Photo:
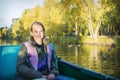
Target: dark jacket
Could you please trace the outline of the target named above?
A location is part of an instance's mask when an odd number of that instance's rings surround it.
[[[21,49],[18,55],[16,69],[17,69],[17,73],[18,79],[29,80],[36,79],[37,78],[41,78],[42,76],[42,74],[47,74],[45,75],[52,73],[56,75],[58,75],[58,70],[57,69],[56,62],[55,58],[54,53],[52,54],[51,61],[51,66],[50,64],[51,68],[49,70],[48,67],[46,68],[44,72],[40,72],[34,69],[29,59],[30,56],[28,55],[27,50],[27,49],[24,44],[23,44]],[[31,46],[35,47],[38,54],[41,54],[41,52],[33,39],[34,38],[30,38],[30,40],[28,41],[31,45]],[[46,50],[46,45],[44,45],[44,49],[45,53],[46,51],[45,48]],[[40,58],[42,58],[38,56],[38,59],[41,60]]]

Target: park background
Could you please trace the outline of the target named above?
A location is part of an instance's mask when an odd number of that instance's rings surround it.
[[[39,21],[43,23],[45,27],[46,31],[46,36],[49,37],[50,41],[54,43],[56,47],[57,55],[63,59],[72,63],[78,65],[85,67],[98,72],[110,75],[114,77],[120,78],[120,52],[119,54],[120,46],[120,5],[120,0],[43,0],[43,5],[36,5],[35,7],[31,8],[27,8],[23,11],[21,16],[17,18],[13,18],[12,20],[12,24],[8,27],[9,26],[1,26],[0,29],[0,45],[20,44],[25,41],[29,39],[29,29],[31,25],[34,21]]]

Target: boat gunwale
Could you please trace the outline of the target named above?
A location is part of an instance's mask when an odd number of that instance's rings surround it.
[[[87,75],[89,71],[89,75],[91,76],[95,76],[97,78],[101,78],[103,80],[110,80],[108,79],[114,80],[118,80],[120,79],[116,78],[113,77],[102,73],[96,72],[92,70],[90,70],[81,66],[78,66],[69,62],[67,62],[61,59],[58,59],[58,63],[60,63],[70,66],[75,69],[81,71],[79,72],[83,73]],[[91,74],[90,75],[90,73],[91,73]]]

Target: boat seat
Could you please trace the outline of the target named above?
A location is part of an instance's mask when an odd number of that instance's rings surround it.
[[[21,47],[21,45],[17,45],[13,46],[0,46],[0,80],[4,79],[2,80],[9,80],[7,79],[11,80],[15,80],[16,70],[16,62],[18,53]]]

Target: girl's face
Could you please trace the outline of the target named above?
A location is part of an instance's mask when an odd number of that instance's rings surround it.
[[[44,34],[43,27],[40,25],[34,24],[32,27],[31,35],[33,36],[34,40],[42,40],[44,36]]]

